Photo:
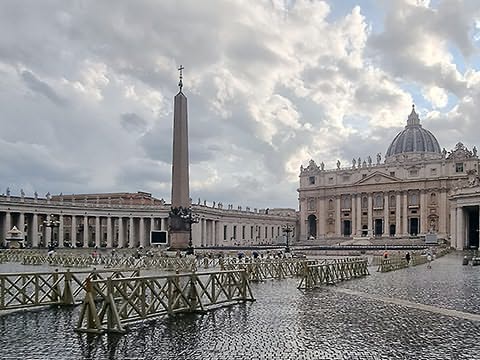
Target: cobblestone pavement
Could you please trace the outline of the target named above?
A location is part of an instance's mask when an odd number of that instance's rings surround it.
[[[132,326],[129,333],[123,336],[94,336],[78,335],[72,332],[79,310],[60,309],[12,314],[0,317],[0,359],[14,358],[37,359],[212,359],[343,359],[480,359],[480,322],[374,299],[356,294],[361,293],[398,299],[479,314],[478,291],[480,268],[462,267],[460,256],[451,255],[434,262],[431,271],[421,266],[383,274],[376,273],[366,278],[310,291],[297,290],[298,280],[294,279],[251,284],[257,302],[217,310],[204,315],[186,315],[175,317],[166,317]]]

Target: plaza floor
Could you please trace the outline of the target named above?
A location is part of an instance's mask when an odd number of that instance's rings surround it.
[[[132,326],[128,334],[121,336],[114,335],[90,336],[74,334],[73,329],[78,318],[78,310],[56,309],[10,314],[0,317],[0,359],[163,359],[401,359],[480,359],[480,267],[461,266],[462,254],[452,254],[434,261],[430,270],[424,265],[387,273],[376,273],[372,266],[371,276],[328,287],[307,291],[297,289],[298,279],[273,280],[251,285],[257,302],[216,310],[205,315],[184,315],[176,317],[166,317]]]

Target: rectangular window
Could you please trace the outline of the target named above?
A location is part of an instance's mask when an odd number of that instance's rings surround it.
[[[224,240],[227,240],[227,225],[224,225],[223,232],[223,236]]]
[[[277,236],[280,236],[280,227],[278,227],[277,230]]]
[[[245,239],[245,233],[246,227],[244,226],[242,226],[242,239]]]
[[[233,226],[233,238],[235,239],[237,238],[236,234],[237,236],[237,226]]]
[[[409,176],[412,177],[417,177],[418,175],[418,171],[417,169],[413,169],[409,171]]]
[[[267,234],[268,230],[268,228],[269,227],[265,226],[265,239],[269,238],[268,237],[268,232]]]
[[[315,184],[315,176],[310,176],[309,179],[309,184],[311,185]]]
[[[395,173],[396,172],[392,171],[390,172],[390,176],[395,177]]]
[[[455,165],[456,173],[463,173],[464,169],[464,164],[462,163],[456,163]]]
[[[274,228],[272,225],[271,232],[271,237],[274,238]]]

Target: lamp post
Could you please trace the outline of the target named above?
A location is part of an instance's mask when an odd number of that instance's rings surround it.
[[[198,215],[193,213],[193,211],[191,207],[189,207],[186,215],[183,216],[183,220],[187,223],[189,224],[189,240],[188,247],[186,250],[186,254],[189,255],[193,255],[194,253],[194,249],[192,239],[192,224],[200,222],[199,221],[199,217]]]
[[[290,252],[289,241],[289,234],[294,231],[294,226],[292,225],[286,224],[282,226],[282,230],[286,235],[286,245],[285,252],[288,253]]]
[[[60,223],[57,219],[56,221],[55,215],[51,214],[50,214],[44,222],[43,220],[43,223],[45,227],[50,229],[50,243],[45,245],[48,245],[49,249],[54,249],[55,247],[54,243],[53,242],[54,229],[55,227],[59,227]]]

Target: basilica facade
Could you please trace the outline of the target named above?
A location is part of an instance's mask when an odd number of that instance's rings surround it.
[[[318,164],[312,159],[307,166],[300,169],[299,203],[299,237],[300,241],[331,239],[344,239],[377,238],[391,239],[422,238],[429,233],[449,241],[458,249],[478,247],[480,191],[478,180],[479,160],[475,146],[471,151],[460,142],[450,151],[441,148],[435,136],[421,125],[419,117],[413,106],[404,130],[396,135],[388,148],[384,161],[379,153],[375,158],[353,159],[350,166],[344,168],[338,160],[336,169],[326,169],[323,163]]]

